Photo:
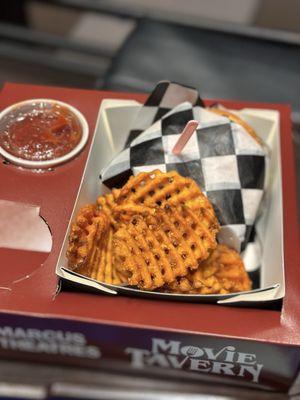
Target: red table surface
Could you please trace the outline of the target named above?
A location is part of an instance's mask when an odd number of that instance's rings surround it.
[[[17,201],[41,206],[41,214],[49,224],[53,237],[53,249],[43,265],[39,265],[36,254],[27,254],[26,263],[22,253],[2,250],[1,267],[7,271],[17,269],[24,275],[28,274],[28,269],[35,271],[26,278],[12,282],[4,282],[0,271],[0,286],[9,286],[11,290],[0,289],[0,311],[48,317],[56,317],[86,321],[170,330],[287,344],[300,345],[300,309],[299,305],[300,283],[299,255],[295,179],[295,172],[290,119],[290,107],[286,105],[227,101],[221,101],[225,106],[236,109],[246,107],[265,108],[278,110],[281,114],[280,128],[281,132],[284,214],[284,227],[286,294],[283,303],[282,311],[241,308],[203,304],[194,304],[110,296],[83,293],[61,292],[56,298],[57,278],[55,274],[55,267],[79,186],[90,143],[78,157],[63,166],[57,167],[55,171],[38,174],[19,169],[11,165],[0,164],[0,199]],[[96,119],[101,101],[106,98],[145,100],[146,96],[139,94],[123,93],[37,86],[9,83],[4,86],[0,98],[0,110],[16,102],[32,98],[51,98],[67,102],[76,107],[84,114],[89,124],[91,135],[94,130]],[[213,103],[207,100],[206,104]]]

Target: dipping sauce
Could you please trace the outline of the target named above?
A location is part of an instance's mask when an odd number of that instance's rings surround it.
[[[32,161],[41,161],[52,160],[63,156],[72,151],[79,143],[82,137],[82,126],[76,115],[66,107],[54,102],[33,101],[32,103],[14,108],[0,120],[0,146],[6,151],[16,157]]]

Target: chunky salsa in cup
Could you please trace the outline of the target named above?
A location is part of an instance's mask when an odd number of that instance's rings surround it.
[[[32,161],[43,161],[50,160],[61,157],[72,151],[80,142],[82,135],[82,127],[78,118],[70,109],[55,102],[45,101],[39,101],[29,104],[14,108],[7,114],[3,118],[0,122],[0,146],[9,153],[16,157]]]

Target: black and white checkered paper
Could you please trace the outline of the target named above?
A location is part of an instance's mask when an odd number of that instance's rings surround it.
[[[259,252],[253,240],[253,228],[264,191],[266,154],[263,147],[241,126],[224,117],[209,111],[204,105],[195,89],[169,82],[161,82],[156,87],[140,111],[132,129],[129,134],[125,149],[114,158],[101,174],[102,182],[109,187],[120,187],[126,182],[130,175],[135,175],[142,171],[150,171],[158,169],[164,172],[175,170],[182,175],[193,178],[212,203],[221,226],[221,230],[218,237],[219,242],[225,243],[235,248],[239,251],[244,251],[249,261],[248,270],[253,270],[259,266]],[[180,155],[174,155],[172,151],[184,127],[190,119],[199,121],[199,126],[186,145]]]

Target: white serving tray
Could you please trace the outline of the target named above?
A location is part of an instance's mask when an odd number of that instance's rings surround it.
[[[221,304],[231,304],[262,303],[282,299],[285,294],[283,244],[283,227],[281,168],[279,121],[279,115],[278,111],[247,108],[239,111],[240,116],[249,123],[268,145],[270,150],[269,170],[270,174],[268,195],[264,201],[261,215],[256,224],[258,235],[262,240],[262,260],[260,274],[261,287],[251,291],[234,294],[218,295],[176,294],[143,291],[124,286],[118,286],[101,283],[93,279],[82,276],[68,269],[68,263],[65,255],[68,245],[68,239],[71,223],[80,208],[87,203],[94,203],[99,195],[105,193],[109,190],[102,184],[99,178],[100,171],[113,158],[115,154],[122,150],[126,140],[126,134],[129,130],[132,122],[140,109],[141,105],[135,101],[107,99],[102,101],[98,116],[94,138],[68,228],[64,240],[56,268],[56,273],[59,277],[80,287],[84,290],[97,290],[101,293],[116,295],[123,294],[127,295],[179,301],[204,302],[211,302]]]

